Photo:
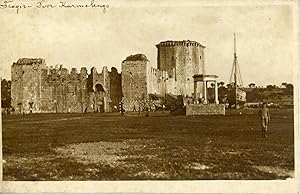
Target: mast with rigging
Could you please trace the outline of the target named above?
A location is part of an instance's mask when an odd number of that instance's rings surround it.
[[[246,94],[241,88],[243,85],[242,77],[241,76],[240,69],[238,64],[236,46],[236,35],[234,32],[234,57],[232,69],[230,79],[230,83],[233,87],[234,91],[234,96],[233,94],[234,100],[231,101],[234,102],[235,108],[237,109],[239,105],[239,101],[244,102],[246,101]]]

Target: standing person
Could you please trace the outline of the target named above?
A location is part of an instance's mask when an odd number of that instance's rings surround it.
[[[139,101],[139,105],[138,110],[140,116],[141,113],[141,103]]]
[[[122,116],[124,116],[124,112],[125,112],[123,105],[123,102],[121,101],[120,100],[119,107],[121,115]]]
[[[134,104],[133,108],[133,112],[136,112],[136,108]]]
[[[259,116],[261,117],[261,122],[262,132],[262,136],[263,138],[267,138],[267,133],[266,135],[268,128],[268,124],[270,121],[270,115],[268,107],[267,109],[267,104],[265,101],[262,106],[262,107],[259,112]]]

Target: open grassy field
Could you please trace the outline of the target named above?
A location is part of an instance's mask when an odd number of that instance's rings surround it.
[[[3,138],[4,180],[127,180],[166,179],[170,180],[193,179],[285,179],[294,175],[294,144],[293,121],[293,110],[279,110],[271,109],[271,122],[269,128],[269,137],[265,139],[260,137],[260,121],[256,110],[242,110],[242,114],[235,110],[228,110],[225,116],[197,116],[193,117],[179,116],[173,116],[164,112],[151,113],[151,117],[131,113],[122,117],[116,113],[96,113],[84,115],[80,114],[47,114],[15,115],[3,116]]]

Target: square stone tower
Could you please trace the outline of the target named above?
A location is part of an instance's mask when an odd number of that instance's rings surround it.
[[[135,107],[137,110],[140,105],[146,103],[149,97],[148,96],[148,76],[147,76],[149,65],[149,61],[145,55],[141,54],[135,54],[137,55],[132,55],[126,58],[122,63],[122,74],[121,72],[122,80],[122,85],[123,99],[124,107],[126,111],[132,111]]]
[[[33,59],[27,58],[21,58],[15,63],[13,63],[11,70],[11,75],[12,83],[11,87],[12,105],[17,113],[28,113],[32,111],[33,113],[37,113],[41,112],[40,108],[41,100],[42,72],[46,67],[45,60],[38,58]]]

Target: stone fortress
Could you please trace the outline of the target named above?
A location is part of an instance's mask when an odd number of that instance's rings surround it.
[[[145,55],[139,54],[128,56],[122,63],[122,69],[120,74],[113,66],[110,71],[104,66],[100,74],[94,66],[89,75],[87,69],[82,67],[78,73],[74,67],[69,71],[61,66],[48,67],[43,59],[33,59],[23,58],[12,64],[11,73],[12,84],[11,87],[12,105],[16,113],[58,113],[75,112],[79,113],[88,112],[105,112],[118,111],[119,103],[122,101],[126,111],[131,111],[138,108],[148,106],[153,96],[160,98],[164,98],[166,94],[175,95],[180,95],[186,98],[193,98],[194,103],[203,98],[206,105],[207,101],[207,81],[212,81],[217,83],[217,76],[209,76],[205,74],[205,65],[204,46],[197,42],[188,40],[184,41],[164,41],[156,45],[157,49],[157,68],[153,68],[150,62]],[[214,104],[218,104],[217,97]],[[216,88],[215,96],[218,96]]]

